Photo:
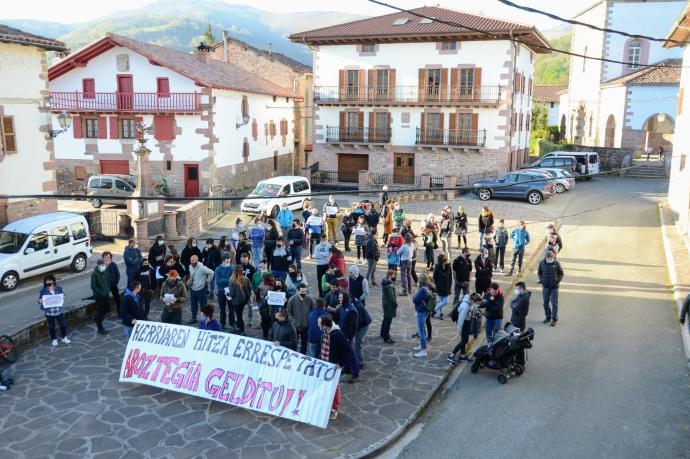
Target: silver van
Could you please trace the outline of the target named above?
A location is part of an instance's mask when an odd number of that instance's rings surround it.
[[[87,196],[99,196],[99,198],[89,199],[94,208],[100,208],[103,204],[126,205],[127,201],[123,198],[131,197],[135,190],[136,185],[136,181],[135,177],[130,175],[103,174],[91,176],[88,181],[87,188]]]

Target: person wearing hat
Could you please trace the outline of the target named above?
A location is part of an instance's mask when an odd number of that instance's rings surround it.
[[[91,288],[93,293],[93,297],[96,305],[95,320],[98,333],[102,335],[107,335],[108,331],[103,328],[103,320],[110,310],[109,298],[110,288],[110,279],[106,264],[102,257],[97,260],[97,265],[94,269],[91,275]]]
[[[466,238],[467,231],[468,219],[463,206],[458,206],[458,213],[454,216],[455,224],[455,233],[457,236],[458,245],[458,249],[462,248],[461,247],[461,238],[464,244],[464,248],[467,248],[467,236]]]
[[[233,272],[233,263],[232,256],[229,252],[224,253],[221,265],[216,268],[214,278],[215,289],[217,295],[220,318],[220,322],[221,330],[225,330],[227,323],[233,330],[235,327],[235,321],[234,310],[231,305],[228,304],[228,299],[224,290],[229,287],[230,278]]]
[[[182,306],[187,301],[187,291],[184,284],[180,278],[176,270],[171,270],[167,273],[165,282],[162,284],[160,292],[160,299],[164,304],[164,308],[161,317],[161,322],[181,325]]]

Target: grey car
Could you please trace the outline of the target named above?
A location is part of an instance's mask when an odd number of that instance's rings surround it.
[[[554,189],[557,194],[561,194],[574,188],[576,181],[572,174],[567,171],[561,169],[553,168],[541,168],[539,169],[533,169],[533,170],[545,172],[550,175],[554,184]]]
[[[136,182],[135,177],[130,175],[104,174],[99,175],[90,176],[87,186],[87,196],[99,196],[99,198],[88,199],[95,208],[100,208],[103,204],[126,205],[126,198],[132,196],[135,190]]]
[[[485,201],[495,197],[501,197],[517,199],[524,199],[533,205],[537,205],[554,195],[554,187],[551,177],[545,172],[538,170],[520,170],[511,172],[504,176],[493,180],[484,180],[473,183],[473,193],[477,195],[481,201]]]

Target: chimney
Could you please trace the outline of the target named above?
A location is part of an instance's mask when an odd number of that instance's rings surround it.
[[[268,43],[268,46],[267,47],[269,55],[273,54],[272,53],[272,43]]]
[[[229,45],[228,41],[229,35],[228,37],[228,32],[224,30],[223,32],[222,30],[223,48],[223,58],[224,62],[228,63],[229,61]]]

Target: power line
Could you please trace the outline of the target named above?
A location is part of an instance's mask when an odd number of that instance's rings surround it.
[[[581,58],[617,64],[628,65],[632,62],[623,61],[601,57],[589,56],[582,54],[576,53],[534,43],[525,42],[512,37],[500,37],[493,33],[483,30],[460,24],[450,21],[446,21],[438,18],[425,15],[415,11],[406,9],[377,0],[367,0],[373,3],[413,15],[418,17],[454,27],[479,33],[490,37],[496,39],[506,40],[524,45],[528,47],[533,47],[546,50],[553,52]],[[686,66],[671,64],[666,64],[662,65],[656,64],[649,64],[633,63],[639,67],[652,68],[690,68]]]
[[[645,39],[650,41],[675,43],[681,45],[688,45],[690,42],[663,38],[657,38],[639,34],[633,34],[618,30],[600,27],[592,24],[586,23],[572,19],[563,18],[555,14],[534,8],[517,4],[509,0],[496,0],[499,2],[511,7],[533,13],[543,15],[555,20],[575,25],[587,27],[596,30],[609,33],[617,34],[628,37],[633,38]]]

